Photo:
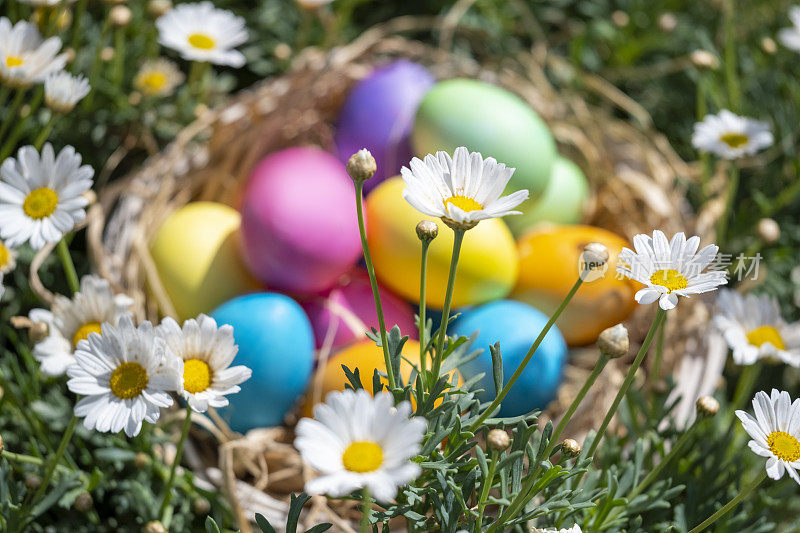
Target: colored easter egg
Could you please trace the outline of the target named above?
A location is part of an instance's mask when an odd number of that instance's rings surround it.
[[[339,277],[349,271],[361,256],[361,245],[356,214],[354,186],[343,164],[334,156],[314,147],[298,147],[283,150],[269,155],[255,168],[245,190],[241,207],[243,244],[242,248],[245,261],[254,275],[272,288],[295,293],[316,293],[332,287]]]
[[[625,239],[604,229],[582,225],[566,225],[537,229],[523,236],[518,242],[520,261],[520,275],[512,294],[513,299],[523,301],[547,313],[553,313],[573,286],[579,275],[581,254],[586,244],[595,241],[605,245],[609,252],[609,262],[604,274],[597,279],[583,283],[556,323],[568,343],[573,346],[587,344],[595,341],[602,330],[625,320],[633,311],[636,306],[634,295],[637,289],[633,282],[616,275],[617,257],[623,246],[629,246]]]
[[[443,306],[449,272],[453,241],[453,231],[439,220],[424,215],[409,205],[402,197],[404,184],[401,178],[395,177],[384,182],[369,195],[366,202],[366,211],[370,222],[367,227],[368,240],[378,278],[384,285],[397,294],[414,302],[419,302],[420,262],[420,242],[415,231],[417,223],[424,219],[434,220],[439,226],[439,235],[430,245],[428,258],[426,303],[438,309]],[[500,218],[482,221],[465,235],[458,264],[453,297],[453,307],[481,303],[506,296],[515,283],[518,269],[517,253],[510,230]]]
[[[240,216],[237,211],[225,205],[209,202],[198,202],[188,204],[171,214],[156,232],[150,246],[150,252],[161,282],[179,318],[186,319],[195,317],[201,313],[207,313],[223,302],[236,296],[259,289],[258,283],[247,271],[239,253],[239,238]]]
[[[220,410],[221,415],[234,431],[243,432],[256,428],[282,425],[285,416],[296,404],[307,388],[313,370],[314,352],[313,334],[309,320],[298,303],[286,296],[274,293],[255,293],[230,300],[214,310],[211,316],[220,324],[230,324],[234,329],[234,337],[239,349],[234,363],[248,366],[252,371],[252,376],[239,393],[228,396],[231,405]]]
[[[357,270],[343,278],[327,295],[312,298],[302,303],[303,307],[311,320],[317,347],[322,347],[328,337],[331,348],[336,349],[355,340],[365,338],[365,333],[372,327],[378,328],[378,320],[373,295],[369,278],[365,271]],[[395,325],[399,326],[402,333],[414,339],[418,337],[418,331],[415,324],[413,308],[408,303],[391,293],[383,287],[379,286],[379,290],[386,328],[390,330]]]
[[[541,223],[566,224],[574,224],[581,220],[585,204],[589,196],[589,188],[587,180],[580,168],[571,161],[558,155],[553,164],[551,176],[544,192],[540,198],[524,202],[517,209],[523,214],[505,219],[513,234],[518,237]]]
[[[410,137],[415,115],[421,99],[433,84],[435,80],[424,66],[402,59],[377,69],[354,86],[343,105],[336,125],[335,140],[340,160],[346,163],[352,154],[363,148],[370,150],[377,163],[377,171],[374,177],[365,183],[364,188],[367,193],[386,178],[399,174],[401,167],[407,164],[413,155],[410,144]]]
[[[498,300],[464,312],[453,324],[447,333],[468,336],[477,331],[478,335],[473,346],[484,350],[477,358],[462,365],[460,369],[466,380],[483,373],[484,377],[476,387],[484,390],[480,395],[481,401],[491,401],[495,396],[490,346],[499,341],[503,363],[504,383],[507,383],[548,321],[548,316],[534,308],[520,302],[508,300]],[[500,416],[507,417],[520,416],[536,409],[543,409],[553,399],[562,380],[563,370],[567,357],[567,345],[555,325],[545,336],[542,342],[501,405]]]
[[[502,88],[480,81],[468,79],[454,79],[437,83],[423,98],[416,116],[412,138],[412,145],[418,157],[441,150],[451,153],[459,146],[464,146],[516,169],[505,192],[528,188],[531,198],[537,198],[545,191],[556,154],[555,142],[546,125],[531,107],[516,95]]]

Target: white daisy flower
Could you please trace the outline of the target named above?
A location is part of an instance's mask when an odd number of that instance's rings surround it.
[[[541,529],[533,528],[534,533],[582,533],[582,530],[579,525],[576,524],[570,528],[565,528],[559,529],[553,528]]]
[[[134,80],[134,86],[145,95],[150,96],[167,96],[173,93],[176,87],[184,82],[185,76],[174,63],[165,59],[162,58],[154,60],[146,61],[141,67]]]
[[[50,311],[43,309],[33,309],[29,314],[29,319],[35,323],[45,323],[48,327],[48,335],[34,346],[33,355],[40,362],[42,373],[49,376],[59,376],[64,374],[69,366],[75,362],[74,352],[79,342],[87,338],[90,333],[100,333],[102,323],[109,323],[115,327],[122,316],[128,315],[128,309],[133,303],[132,299],[122,294],[114,295],[110,285],[106,280],[97,276],[83,276],[80,289],[71,299],[61,295],[56,295]]]
[[[16,266],[17,251],[9,247],[0,239],[0,275],[2,275],[11,272]]]
[[[694,236],[687,240],[683,232],[677,233],[669,242],[662,231],[654,230],[652,238],[644,234],[636,235],[633,240],[635,251],[625,247],[619,255],[617,270],[620,274],[646,285],[634,295],[637,302],[644,305],[658,301],[661,308],[667,310],[674,308],[678,300],[678,296],[687,296],[715,290],[719,286],[727,283],[726,272],[714,270],[703,272],[716,257],[718,250],[717,245],[709,245],[697,252],[701,238]]]
[[[66,54],[58,55],[62,43],[58,36],[43,40],[36,26],[26,21],[20,21],[13,25],[7,17],[0,17],[0,80],[13,87],[27,87],[34,84],[43,82],[48,75],[63,69],[66,63]]]
[[[53,111],[64,115],[74,109],[75,105],[89,93],[90,89],[90,85],[87,79],[81,75],[74,76],[64,70],[51,74],[45,79],[44,86],[44,96],[46,105]]]
[[[755,417],[742,410],[737,410],[736,414],[741,421],[745,430],[751,438],[748,444],[751,450],[758,455],[767,458],[766,469],[768,476],[775,480],[780,479],[786,471],[795,482],[800,483],[800,476],[796,470],[800,470],[800,399],[792,401],[788,392],[773,389],[769,396],[763,391],[757,393],[752,403],[754,409]]]
[[[379,501],[388,502],[394,498],[398,487],[407,484],[421,473],[421,466],[408,460],[419,454],[421,441],[427,426],[425,419],[419,417],[409,418],[411,407],[410,402],[402,402],[395,408],[389,393],[379,393],[373,398],[364,390],[348,390],[329,393],[324,404],[318,404],[314,409],[314,419],[304,418],[297,424],[294,444],[306,462],[323,475],[306,483],[305,491],[309,494],[326,494],[333,497],[342,497],[364,487]]]
[[[246,42],[248,37],[244,19],[228,11],[215,8],[211,1],[191,4],[180,4],[156,20],[160,44],[179,52],[183,58],[188,60],[240,67],[245,64],[245,57],[234,48]]]
[[[79,222],[85,218],[85,211],[88,201],[83,195],[92,187],[94,171],[89,165],[81,165],[81,157],[72,146],[65,147],[56,158],[52,145],[46,143],[40,156],[32,145],[20,148],[16,159],[9,157],[0,165],[0,236],[11,246],[18,246],[28,241],[35,250],[41,248],[48,242],[57,242]]]
[[[76,0],[19,0],[22,2],[30,5],[36,7],[54,7],[58,6],[62,4],[66,5],[70,4],[75,3]]]
[[[218,328],[215,320],[201,313],[197,318],[185,321],[182,328],[173,318],[166,318],[157,329],[157,334],[165,340],[170,350],[183,361],[183,389],[181,393],[192,409],[198,412],[205,412],[209,407],[220,408],[228,405],[228,399],[224,396],[240,392],[239,384],[250,378],[252,371],[244,365],[229,367],[238,351],[233,334],[233,328],[229,325],[224,325]]]
[[[458,147],[452,159],[448,153],[439,150],[435,156],[429,154],[422,160],[414,157],[409,164],[410,168],[402,167],[401,173],[406,186],[402,195],[414,208],[427,215],[439,217],[450,226],[468,230],[482,220],[520,213],[512,210],[528,198],[528,190],[517,191],[507,196],[500,197],[515,169],[509,168],[490,157],[484,160],[481,154],[476,152],[469,153],[465,147]]]
[[[731,160],[747,155],[752,155],[760,150],[773,144],[773,136],[767,123],[736,115],[728,110],[722,110],[716,115],[706,115],[702,122],[695,123],[692,139],[693,146],[700,151],[710,152],[720,157]]]
[[[796,51],[800,51],[800,7],[794,6],[789,9],[789,17],[792,24],[792,27],[781,29],[778,34],[779,41],[786,47]]]
[[[716,327],[720,330],[732,351],[734,362],[740,365],[750,365],[761,359],[781,361],[795,367],[800,367],[800,323],[787,324],[781,316],[778,301],[768,295],[750,295],[744,296],[733,290],[722,290],[718,296],[717,305],[718,311],[713,320]]]
[[[85,396],[75,405],[75,415],[84,418],[83,424],[88,429],[115,433],[123,430],[130,438],[140,432],[143,420],[154,423],[158,420],[161,408],[172,406],[173,400],[169,392],[182,390],[183,362],[168,349],[164,340],[156,335],[155,331],[149,321],[135,327],[130,316],[120,318],[118,328],[104,322],[101,334],[91,333],[87,339],[81,340],[75,353],[76,362],[68,368],[67,373],[70,379],[67,384],[72,393]]]

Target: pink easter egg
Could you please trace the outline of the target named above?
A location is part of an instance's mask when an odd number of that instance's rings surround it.
[[[302,304],[311,321],[317,348],[321,348],[327,339],[333,350],[359,339],[363,339],[370,327],[379,328],[370,281],[365,271],[359,269],[344,277],[327,295],[310,299]],[[387,289],[379,285],[379,289],[387,330],[391,329],[394,325],[398,325],[403,335],[409,335],[411,339],[418,339],[418,333],[414,318],[414,311],[411,305],[393,294]]]
[[[294,293],[307,294],[318,293],[332,287],[340,277],[351,269],[362,255],[356,212],[354,186],[343,164],[334,156],[318,148],[310,147],[296,147],[273,153],[262,160],[252,173],[243,195],[241,210],[242,219],[243,253],[246,264],[255,276],[272,288]]]

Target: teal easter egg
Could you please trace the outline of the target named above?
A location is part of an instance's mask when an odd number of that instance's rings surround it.
[[[581,221],[585,205],[589,197],[589,187],[586,177],[578,166],[571,161],[561,156],[556,156],[549,181],[543,194],[540,198],[527,201],[517,208],[523,214],[504,218],[515,237],[523,235],[530,229],[541,223],[564,224],[574,224]]]
[[[521,363],[528,351],[548,321],[545,314],[526,304],[510,300],[499,300],[465,311],[454,323],[447,333],[466,336],[478,332],[473,348],[482,348],[483,352],[475,359],[463,365],[460,369],[465,380],[484,374],[476,388],[485,389],[479,395],[481,400],[487,402],[495,398],[490,346],[499,341],[503,363],[504,385]],[[563,377],[563,371],[567,358],[567,348],[564,338],[555,326],[549,331],[520,376],[501,404],[500,417],[511,417],[523,415],[537,409],[544,409],[554,398]]]
[[[468,79],[454,79],[438,83],[425,95],[417,112],[411,142],[418,157],[441,150],[451,153],[459,146],[464,146],[516,169],[505,191],[528,189],[532,198],[538,198],[546,189],[556,152],[555,142],[545,123],[528,104],[516,95],[502,88],[480,81]]]
[[[220,325],[228,324],[233,327],[235,340],[239,348],[235,361],[236,365],[245,365],[252,369],[252,377],[238,393],[227,396],[231,405],[219,410],[220,414],[234,431],[245,432],[255,428],[281,425],[285,416],[296,404],[307,388],[312,372],[314,357],[314,337],[310,322],[300,305],[287,296],[274,293],[256,293],[235,298],[221,305],[211,315]]]

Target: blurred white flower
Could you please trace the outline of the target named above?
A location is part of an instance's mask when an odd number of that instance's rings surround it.
[[[7,17],[0,17],[0,81],[14,87],[27,87],[34,84],[43,82],[48,75],[63,69],[66,63],[66,54],[57,55],[61,47],[61,40],[57,37],[53,37],[43,40],[36,26],[26,21],[20,21],[13,25]]]
[[[439,217],[450,226],[465,229],[473,227],[482,220],[521,213],[513,209],[528,198],[528,190],[519,190],[507,196],[500,197],[515,169],[509,168],[490,157],[484,160],[480,153],[470,152],[464,147],[458,147],[452,159],[448,153],[439,150],[435,156],[429,154],[422,160],[414,157],[409,164],[410,168],[402,167],[401,174],[406,186],[403,192],[403,198],[416,209],[424,214]]]
[[[333,0],[296,0],[297,5],[304,9],[310,10],[317,9],[325,5],[327,5],[333,2]]]
[[[168,96],[173,93],[176,87],[184,82],[185,76],[174,63],[166,59],[160,58],[159,59],[146,61],[141,67],[134,80],[134,86],[141,92],[147,96]]]
[[[185,321],[182,328],[174,319],[167,317],[155,331],[164,339],[169,349],[178,357],[183,360],[183,389],[181,393],[192,409],[198,412],[205,412],[209,407],[220,408],[228,405],[227,395],[241,391],[238,385],[250,378],[252,371],[244,365],[230,367],[239,349],[235,344],[232,327],[228,325],[217,326],[216,320],[201,313],[197,318]]]
[[[190,4],[180,4],[159,18],[156,23],[159,34],[159,41],[162,45],[177,51],[187,60],[239,67],[245,65],[245,57],[234,48],[248,41],[248,35],[244,19],[228,11],[215,8],[211,1]]]
[[[94,171],[89,165],[81,165],[81,157],[72,146],[67,146],[56,156],[52,147],[48,142],[43,148],[41,156],[32,145],[20,148],[16,159],[9,156],[0,167],[0,238],[5,239],[7,245],[16,247],[28,241],[34,249],[39,249],[49,242],[57,242],[79,222],[85,218],[85,209],[89,201],[82,195],[92,187]]]
[[[652,237],[644,234],[636,235],[633,240],[635,251],[625,247],[619,255],[617,271],[624,276],[646,285],[634,295],[637,302],[644,305],[658,301],[661,308],[667,310],[674,308],[678,301],[678,296],[689,296],[714,290],[727,283],[726,272],[714,270],[703,272],[716,257],[719,248],[715,245],[709,245],[698,251],[700,237],[694,236],[687,240],[683,232],[677,233],[669,242],[662,231],[655,230]]]
[[[773,144],[773,136],[767,123],[744,117],[739,116],[727,110],[722,110],[716,115],[706,115],[702,122],[695,123],[692,139],[693,146],[700,151],[709,152],[726,159],[735,159],[747,155],[752,155]]]
[[[53,111],[61,114],[65,114],[71,111],[79,101],[89,93],[90,89],[90,85],[87,79],[81,75],[74,76],[64,70],[48,75],[44,83],[45,97],[44,95],[46,105]]]
[[[147,322],[135,327],[130,316],[125,316],[120,319],[118,328],[104,322],[101,334],[93,333],[79,342],[75,355],[76,362],[68,368],[67,373],[71,379],[67,383],[69,390],[84,397],[75,405],[75,415],[84,418],[83,424],[88,429],[115,433],[123,430],[130,438],[140,432],[144,420],[154,424],[159,418],[161,408],[172,406],[173,402],[170,392],[181,391],[183,366],[181,360],[169,351],[163,339],[157,336],[151,324]]]
[[[796,51],[800,51],[800,7],[794,6],[789,9],[789,18],[792,24],[791,27],[781,29],[778,34],[778,40],[786,47]]]
[[[356,391],[348,390],[328,394],[325,403],[314,407],[314,419],[304,418],[297,424],[294,444],[306,462],[323,475],[306,483],[305,491],[309,494],[326,494],[333,497],[342,497],[366,486],[371,495],[381,502],[388,502],[395,497],[398,487],[407,484],[421,473],[421,466],[409,460],[419,453],[421,441],[427,426],[426,419],[418,417],[410,418],[411,408],[410,402],[402,402],[395,409],[391,395],[379,392],[373,399],[364,389]]]
[[[785,472],[800,485],[800,476],[796,470],[800,470],[800,399],[793,402],[787,392],[774,389],[769,396],[763,391],[757,393],[752,403],[754,409],[755,417],[742,410],[737,410],[736,414],[741,421],[744,428],[751,438],[748,445],[753,452],[760,456],[767,458],[766,469],[768,476],[775,480],[780,479]]]
[[[17,250],[9,247],[0,239],[0,275],[6,274],[14,269],[16,265]]]
[[[720,330],[733,353],[733,359],[736,364],[743,365],[752,364],[761,359],[778,360],[795,367],[800,367],[800,323],[787,324],[781,316],[777,300],[767,295],[751,295],[743,296],[735,290],[721,290],[716,304],[718,310],[713,320],[716,327]]]
[[[66,5],[70,4],[75,3],[76,0],[19,0],[20,2],[25,3],[31,5],[35,7],[54,7],[58,6],[62,4]]]
[[[84,276],[81,280],[80,290],[71,299],[61,295],[56,296],[50,310],[34,309],[29,313],[30,320],[35,323],[43,323],[47,325],[48,334],[43,340],[35,344],[32,355],[40,362],[42,373],[49,376],[59,376],[64,374],[69,366],[75,362],[74,352],[79,342],[87,338],[90,333],[101,333],[101,324],[106,323],[116,326],[122,316],[127,315],[129,307],[133,304],[133,300],[124,294],[115,295],[107,281],[97,276]]]
[[[565,528],[559,529],[553,528],[541,529],[533,528],[534,533],[583,533],[579,525],[576,524],[570,528]]]

